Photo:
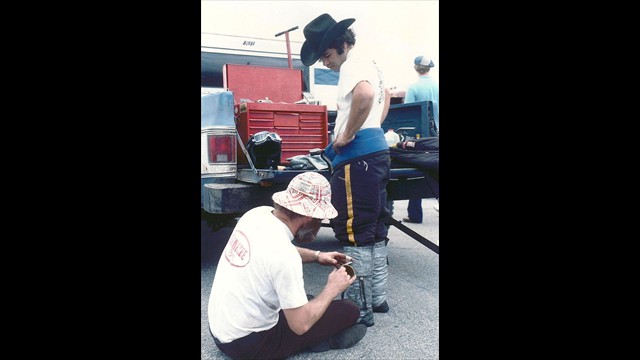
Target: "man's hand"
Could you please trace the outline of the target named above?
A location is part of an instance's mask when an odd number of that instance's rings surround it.
[[[336,251],[331,252],[323,252],[319,253],[318,257],[317,262],[322,265],[339,267],[340,265],[344,264],[353,260],[351,257]]]
[[[350,143],[355,137],[355,136],[348,137],[344,136],[344,133],[341,133],[333,142],[332,146],[335,153],[338,154],[340,153],[340,149]]]
[[[335,269],[329,274],[326,287],[334,291],[339,294],[347,290],[348,287],[356,280],[356,276],[350,276],[346,271],[345,267],[340,267]]]

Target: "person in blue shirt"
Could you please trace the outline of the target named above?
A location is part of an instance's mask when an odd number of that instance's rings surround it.
[[[410,85],[405,94],[404,103],[408,103],[424,101],[431,101],[433,106],[433,113],[435,125],[435,129],[430,129],[428,136],[439,136],[439,109],[438,105],[439,97],[439,84],[429,74],[430,69],[435,66],[432,59],[426,56],[421,55],[414,58],[414,68],[420,77],[418,81]],[[423,217],[421,198],[413,198],[409,200],[407,211],[409,215],[402,221],[412,223],[422,223]],[[439,206],[435,205],[434,209],[439,212]]]

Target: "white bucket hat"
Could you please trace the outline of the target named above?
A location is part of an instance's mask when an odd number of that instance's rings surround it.
[[[289,183],[286,190],[274,193],[272,196],[274,202],[298,214],[318,219],[330,219],[337,216],[337,212],[331,203],[331,190],[330,185],[326,178],[318,173],[312,171],[308,171],[297,175]]]

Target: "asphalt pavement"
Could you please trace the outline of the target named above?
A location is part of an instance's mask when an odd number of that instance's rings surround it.
[[[389,313],[375,313],[375,325],[368,328],[366,336],[354,346],[348,349],[338,349],[317,353],[304,351],[289,357],[293,359],[439,359],[439,255],[392,225],[389,232],[388,255],[389,266],[388,295]],[[201,228],[201,359],[230,359],[215,346],[208,327],[207,306],[211,286],[219,257],[233,228],[227,227],[214,232],[203,222]],[[439,246],[439,212],[434,210],[437,199],[422,199],[424,216],[422,224],[402,223]],[[312,263],[304,265],[304,280],[307,293],[315,295],[324,287],[330,268]],[[328,227],[322,227],[316,240],[305,247],[327,251],[339,249],[340,245],[333,235],[333,231]],[[408,200],[399,200],[394,203],[394,219],[399,220],[407,216],[406,211]]]

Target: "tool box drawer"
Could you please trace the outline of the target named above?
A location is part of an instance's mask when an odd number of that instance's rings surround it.
[[[328,125],[326,105],[288,104],[251,103],[245,103],[240,106],[236,104],[237,122],[237,127],[240,137],[245,145],[250,137],[261,131],[268,131],[278,133],[282,139],[281,146],[282,150],[281,157],[281,164],[286,166],[290,163],[285,159],[298,155],[308,155],[310,149],[319,148],[325,148],[328,144]],[[248,164],[244,154],[238,154],[238,164]]]
[[[297,113],[276,112],[274,115],[274,119],[273,121],[274,127],[298,127],[300,123],[299,114]]]

